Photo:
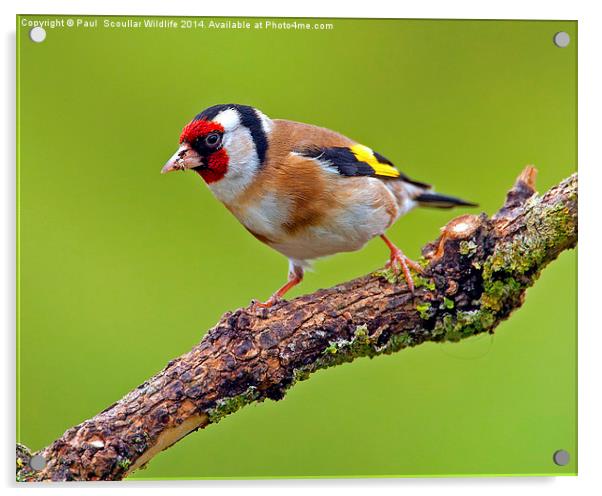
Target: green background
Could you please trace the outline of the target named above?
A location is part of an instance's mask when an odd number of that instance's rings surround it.
[[[539,190],[545,190],[576,170],[576,22],[399,20],[331,20],[335,29],[322,31],[107,29],[97,29],[51,28],[44,43],[31,43],[27,28],[18,27],[18,440],[33,449],[44,447],[70,427],[94,415],[196,344],[223,312],[248,304],[251,298],[264,299],[286,279],[287,261],[248,234],[193,173],[160,175],[160,168],[176,148],[180,129],[198,112],[211,104],[236,102],[255,105],[269,115],[331,127],[378,150],[413,178],[434,183],[440,191],[479,202],[483,211],[493,214],[524,164],[537,165]],[[481,474],[576,474],[576,252],[564,252],[527,294],[526,304],[491,336],[480,336],[455,344],[428,344],[374,360],[365,359],[321,372],[294,387],[283,401],[253,405],[179,442],[131,478],[147,478],[458,475]],[[387,257],[386,247],[377,239],[361,251],[320,261],[292,297],[349,279],[380,267]],[[457,212],[421,210],[402,218],[389,233],[411,258]],[[554,466],[551,456],[556,449],[568,449],[572,459],[567,467]],[[561,50],[552,43],[553,34],[562,30],[571,34],[571,45]]]

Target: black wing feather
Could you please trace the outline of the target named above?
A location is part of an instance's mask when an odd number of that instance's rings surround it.
[[[307,147],[294,151],[303,156],[319,160],[327,163],[338,171],[341,175],[350,177],[357,176],[377,176],[376,171],[369,164],[358,159],[349,147]],[[386,179],[398,179],[424,189],[428,189],[432,186],[423,182],[413,180],[399,171],[399,177]],[[375,159],[380,163],[395,167],[391,161],[382,155],[373,151],[372,153]]]

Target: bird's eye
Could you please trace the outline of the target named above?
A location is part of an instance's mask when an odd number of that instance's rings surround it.
[[[207,146],[214,148],[218,146],[220,146],[219,145],[221,141],[221,135],[218,133],[209,133],[205,138],[205,142]]]

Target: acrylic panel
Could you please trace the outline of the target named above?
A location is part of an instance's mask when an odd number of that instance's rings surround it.
[[[542,195],[577,171],[577,23],[573,21],[103,17],[21,15],[17,17],[18,240],[17,440],[35,454],[134,390],[147,406],[163,394],[172,399],[165,409],[149,406],[152,430],[134,412],[112,420],[130,433],[117,443],[110,432],[89,425],[76,456],[54,443],[57,455],[43,469],[21,472],[21,481],[53,468],[53,478],[165,479],[547,475],[577,474],[576,356],[577,326],[577,255],[566,232],[576,191],[541,214],[556,224],[526,223],[550,243],[515,242],[520,276],[499,273],[502,260],[471,263],[490,249],[490,231],[481,226],[477,236],[421,249],[441,235],[440,228],[460,215],[470,224],[498,212],[519,174],[531,163],[538,171],[535,187]],[[294,238],[290,250],[326,254],[324,243],[356,245],[328,223],[335,211],[348,216],[348,234],[369,225],[374,237],[362,249],[319,258],[301,282],[272,308],[251,310],[270,322],[260,338],[249,331],[250,344],[232,350],[231,337],[213,341],[216,365],[200,383],[193,379],[203,365],[176,360],[193,348],[227,311],[241,322],[252,299],[263,302],[287,280],[288,258],[269,246],[264,222],[282,222],[282,232],[294,237],[311,225],[332,237]],[[378,236],[392,182],[409,185],[390,208],[454,200],[430,199],[421,182],[435,185],[437,192],[477,203],[479,207],[416,208],[389,227],[386,234],[411,260],[431,260],[438,246],[449,247],[468,268],[457,273],[465,285],[454,289],[444,275],[409,273],[417,288],[410,294],[403,272],[382,270],[390,252]],[[203,170],[159,174],[179,146],[183,128],[204,109],[231,102],[251,107],[220,107],[206,113],[188,141]],[[280,313],[289,304],[298,305],[290,318],[313,322],[305,337],[285,348]],[[327,312],[314,322],[320,306],[350,290],[367,299],[334,316]],[[353,140],[348,142],[311,128],[290,128],[275,135],[270,119],[286,119],[333,130]],[[245,369],[256,354],[264,357],[259,374],[282,373],[281,382],[268,388]],[[227,209],[211,191],[237,166],[243,180],[216,193],[234,197]],[[269,167],[271,180],[256,188],[254,205],[236,196]],[[378,271],[357,287],[294,299]],[[171,383],[157,388],[145,382],[169,364]],[[378,193],[366,211],[358,197],[385,184],[389,193]],[[558,255],[535,280],[534,267],[554,249]],[[184,435],[171,448],[149,457],[161,439],[169,444]],[[297,167],[282,165],[284,149],[296,155]],[[387,306],[375,301],[374,286],[387,293]],[[528,168],[518,194],[533,183]],[[468,289],[466,270],[482,282]],[[227,385],[211,393],[209,386],[223,380],[228,373]],[[498,274],[495,280],[481,280],[488,267]],[[344,200],[339,192],[353,181],[354,188]],[[236,213],[251,220],[245,228],[232,213]],[[377,319],[398,311],[386,325]],[[415,327],[395,337],[408,321]],[[159,436],[171,428],[170,442]],[[534,206],[529,192],[521,201]],[[21,463],[34,465],[23,452]],[[399,287],[401,301],[389,289]],[[223,358],[233,356],[230,370]]]

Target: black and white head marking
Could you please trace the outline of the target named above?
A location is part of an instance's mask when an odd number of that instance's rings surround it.
[[[212,120],[217,119],[223,125],[226,130],[238,125],[242,125],[248,129],[255,145],[260,166],[264,163],[268,148],[268,141],[267,134],[271,129],[271,122],[263,113],[251,106],[236,104],[220,104],[209,107],[196,116],[194,120]]]
[[[250,106],[234,104],[215,105],[206,109],[196,116],[194,120],[203,120],[218,123],[224,128],[222,145],[228,156],[228,169],[222,180],[209,184],[210,188],[216,197],[226,204],[235,202],[238,197],[252,182],[265,163],[268,147],[268,138],[274,123],[260,111]]]

